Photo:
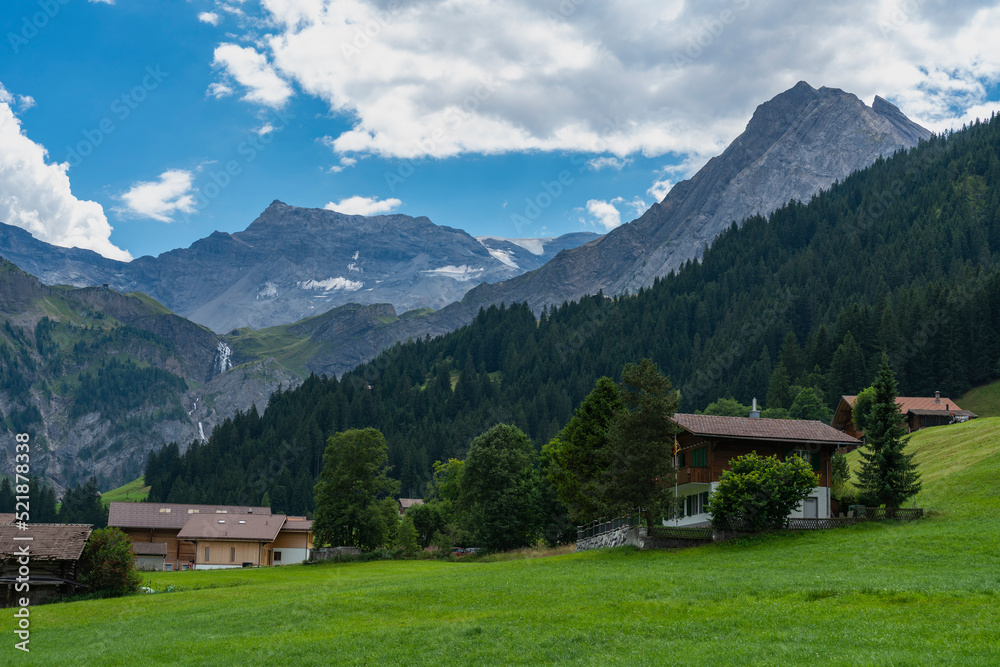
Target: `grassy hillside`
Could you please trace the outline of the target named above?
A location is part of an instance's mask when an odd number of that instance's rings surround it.
[[[148,494],[150,487],[145,485],[143,477],[141,477],[118,488],[102,493],[101,498],[104,505],[108,506],[111,501],[136,502],[144,501]]]
[[[173,593],[37,607],[32,610],[32,653],[23,661],[44,664],[116,664],[157,662],[175,664],[531,664],[557,662],[711,665],[724,664],[992,664],[998,649],[1000,564],[1000,418],[922,432],[912,441],[923,465],[926,488],[917,503],[938,511],[915,523],[864,525],[839,530],[770,536],[673,552],[639,552],[621,549],[528,560],[486,563],[388,562],[205,572],[159,573],[149,579],[154,588],[176,587]]]
[[[962,409],[969,410],[982,417],[1000,417],[1000,380],[992,383],[973,388],[955,400]]]

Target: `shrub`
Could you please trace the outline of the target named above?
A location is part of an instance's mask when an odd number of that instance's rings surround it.
[[[141,584],[141,578],[136,570],[131,541],[127,535],[116,527],[107,527],[93,531],[83,551],[80,562],[80,581],[88,586],[83,592],[88,595],[96,597],[116,597],[136,592]]]
[[[747,532],[757,532],[766,529],[780,527],[789,513],[797,508],[817,485],[817,477],[810,464],[797,456],[791,456],[785,461],[780,461],[775,457],[761,457],[754,452],[734,459],[731,463],[730,470],[723,472],[718,486],[709,499],[712,526],[717,529],[726,530],[736,527]]]

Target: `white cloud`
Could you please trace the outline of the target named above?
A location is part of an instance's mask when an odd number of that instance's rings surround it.
[[[610,201],[594,200],[588,200],[586,204],[586,210],[595,220],[597,224],[601,225],[607,232],[621,225],[621,213],[614,204],[624,201],[620,196]]]
[[[337,202],[329,202],[324,209],[335,211],[347,215],[356,215],[369,216],[388,213],[397,208],[402,204],[401,200],[394,198],[383,200],[367,197],[353,196]]]
[[[92,250],[110,258],[127,261],[131,259],[131,254],[110,242],[111,227],[100,204],[92,201],[81,201],[72,194],[68,173],[69,165],[49,163],[47,150],[25,135],[11,105],[15,99],[0,83],[0,164],[0,222],[24,228],[39,240],[63,247],[77,247]],[[21,108],[26,108],[25,97],[17,97]]]
[[[259,136],[263,136],[272,133],[275,129],[270,122],[266,122],[260,127],[256,131]]]
[[[600,157],[589,160],[587,164],[595,171],[598,171],[605,168],[613,169],[620,172],[624,167],[629,165],[633,161],[630,159],[621,159],[613,157]]]
[[[215,49],[214,64],[223,68],[227,74],[248,90],[242,99],[250,102],[274,108],[282,107],[293,93],[290,85],[278,75],[274,68],[264,56],[250,47],[244,47],[234,44],[222,44]]]
[[[954,126],[969,108],[996,109],[1000,103],[989,99],[985,83],[1000,79],[1000,9],[992,2],[947,3],[850,0],[838,3],[754,2],[747,0],[608,0],[601,2],[438,0],[398,3],[370,0],[261,0],[267,30],[255,24],[234,39],[251,39],[257,50],[222,44],[216,58],[249,92],[246,98],[260,105],[282,104],[292,93],[289,84],[325,101],[334,112],[350,120],[354,126],[331,140],[336,152],[411,157],[537,150],[571,150],[625,157],[634,154],[714,155],[738,134],[757,105],[800,81],[846,89],[869,102],[878,93],[933,130]]]
[[[213,26],[217,26],[220,22],[221,18],[219,14],[215,12],[202,12],[198,14],[198,20],[204,23],[209,24]]]
[[[177,213],[191,213],[195,211],[193,172],[185,170],[176,169],[163,172],[156,181],[138,182],[119,197],[125,206],[120,211],[124,216],[153,219],[162,222],[173,222],[172,216]]]
[[[214,82],[209,85],[207,92],[210,96],[220,99],[234,94],[236,92],[229,86],[220,82]]]
[[[113,5],[115,4],[115,0],[87,0],[92,3],[106,4]]]
[[[591,223],[598,225],[609,231],[621,225],[622,221],[620,206],[631,211],[635,218],[643,214],[648,207],[640,197],[634,197],[631,201],[627,201],[622,197],[617,197],[608,201],[592,199],[586,202],[586,211],[592,218]],[[583,219],[584,224],[588,222]]]
[[[357,163],[357,159],[351,157],[343,156],[338,165],[331,166],[328,171],[328,173],[341,173],[344,169],[355,166]]]
[[[665,179],[661,179],[654,182],[652,186],[646,192],[653,197],[657,203],[662,201],[673,187],[673,183],[669,180]]]

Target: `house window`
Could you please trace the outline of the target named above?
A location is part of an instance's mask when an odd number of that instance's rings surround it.
[[[808,450],[792,450],[786,457],[786,461],[790,455],[794,455],[798,456],[811,465],[813,471],[817,472],[821,470],[821,457],[819,452],[811,452]]]
[[[236,551],[235,547],[231,547],[230,560],[231,563],[235,563]]]
[[[273,553],[273,558],[275,562],[277,562],[281,561],[282,552],[277,550],[276,549]]]
[[[206,562],[209,562],[210,558],[209,554],[210,552],[210,548],[206,546],[204,550],[204,557]]]
[[[707,458],[707,447],[701,447],[692,451],[692,465],[695,467],[708,467]]]
[[[173,571],[173,563],[168,562],[164,564],[164,570],[167,571]]]
[[[681,468],[685,467],[685,453],[683,452],[679,452],[678,455],[678,459],[677,468]]]
[[[693,516],[707,512],[707,508],[709,493],[707,492],[702,492],[704,493],[687,496],[685,499],[685,516]]]

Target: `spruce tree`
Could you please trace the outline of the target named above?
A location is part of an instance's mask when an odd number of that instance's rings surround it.
[[[896,401],[897,385],[894,372],[887,357],[883,352],[881,367],[874,385],[875,397],[867,413],[866,432],[868,443],[860,452],[862,463],[858,476],[859,484],[866,502],[876,505],[884,505],[891,509],[897,508],[905,501],[918,493],[922,487],[912,454],[904,451],[909,441],[904,424],[905,420]]]

